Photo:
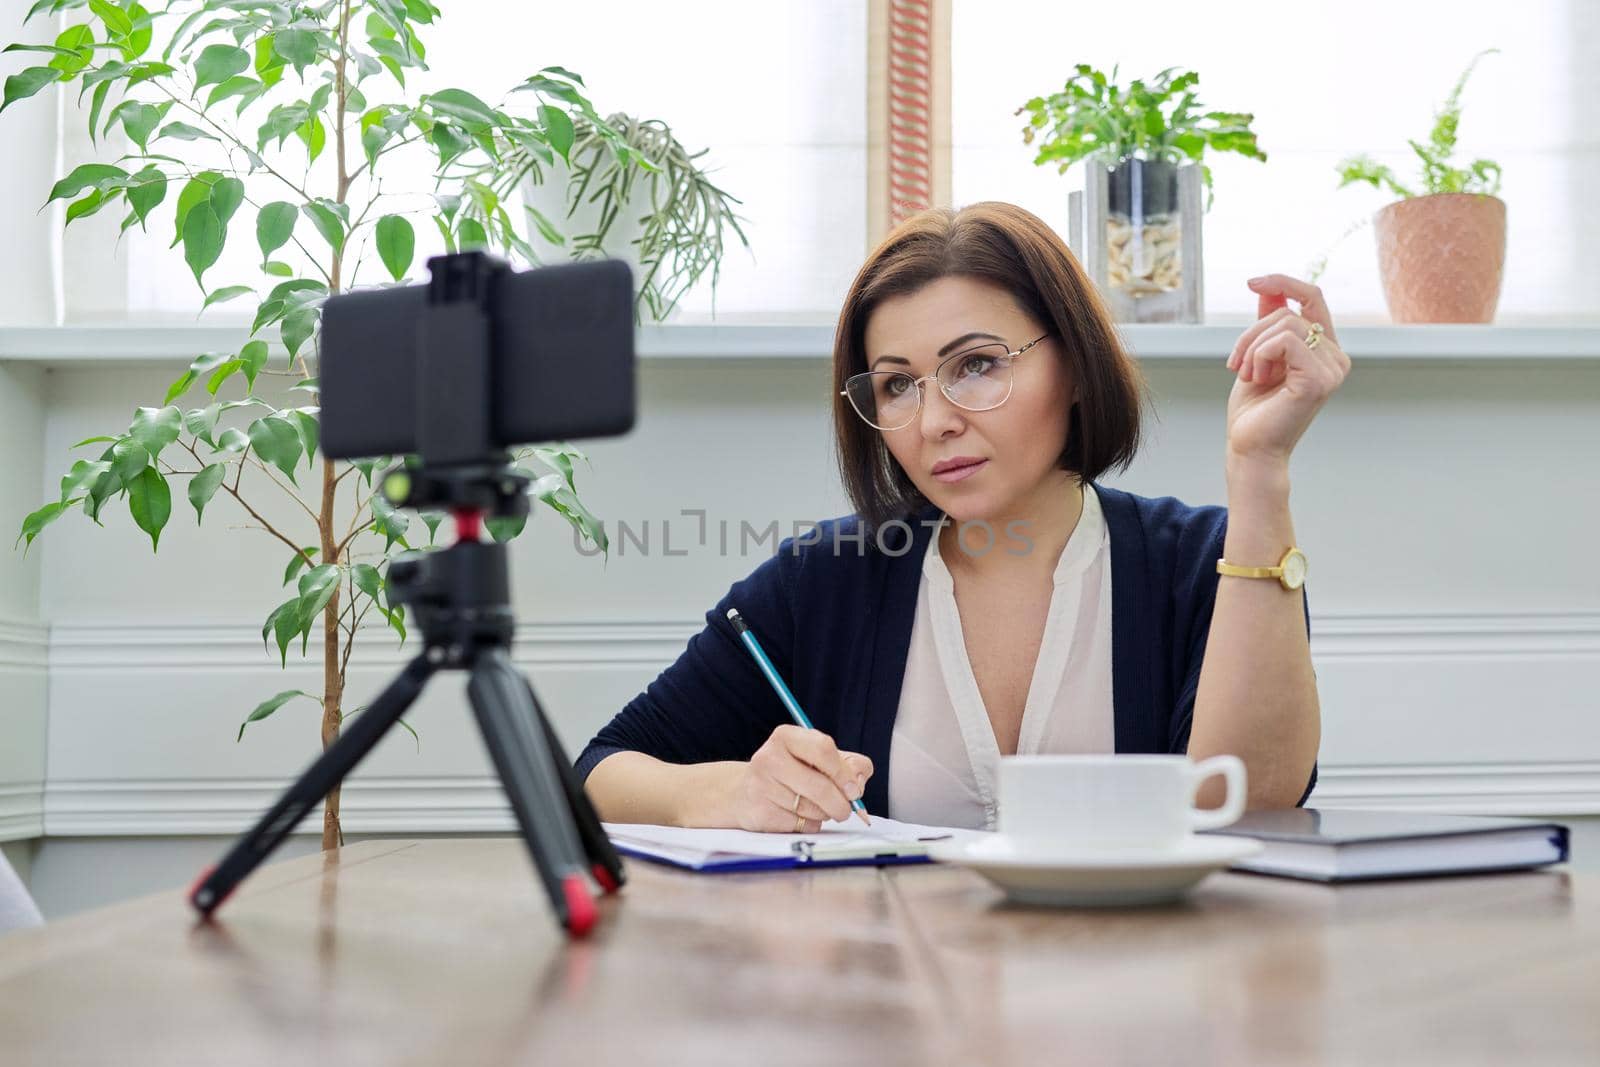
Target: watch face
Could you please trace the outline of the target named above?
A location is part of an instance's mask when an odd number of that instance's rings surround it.
[[[1283,563],[1283,581],[1290,589],[1299,589],[1304,583],[1308,569],[1306,557],[1297,550],[1288,554]]]

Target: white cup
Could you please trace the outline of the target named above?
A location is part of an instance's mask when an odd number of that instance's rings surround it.
[[[1042,853],[1165,852],[1180,848],[1196,830],[1213,829],[1233,823],[1244,811],[1246,800],[1246,770],[1242,761],[1233,755],[1220,755],[1195,763],[1183,755],[1030,755],[1002,757],[999,766],[999,831],[1019,849]],[[1202,782],[1216,774],[1224,775],[1227,786],[1225,803],[1216,810],[1198,809],[1193,805]]]

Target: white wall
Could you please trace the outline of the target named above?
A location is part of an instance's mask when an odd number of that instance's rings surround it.
[[[1296,454],[1294,503],[1300,540],[1312,560],[1313,643],[1324,706],[1323,782],[1313,802],[1554,815],[1600,813],[1600,715],[1591,680],[1600,662],[1600,579],[1592,568],[1562,564],[1587,558],[1600,517],[1600,361],[1360,364]],[[102,530],[75,516],[50,529],[42,546],[43,598],[51,627],[48,837],[32,865],[48,913],[154,884],[117,882],[123,848],[154,849],[155,855],[128,868],[167,873],[173,886],[192,879],[195,848],[175,839],[230,833],[245,826],[317,751],[316,709],[292,705],[234,742],[238,722],[256,701],[282,688],[317,686],[318,668],[292,654],[287,676],[261,648],[259,623],[274,604],[285,553],[262,533],[218,529],[239,519],[219,497],[200,532],[181,503],[157,555],[117,507]],[[591,444],[594,470],[580,474],[580,489],[597,514],[651,529],[651,554],[615,544],[610,562],[581,558],[560,521],[543,512],[514,551],[516,605],[523,624],[516,650],[573,750],[678,652],[706,609],[769,549],[738,554],[738,524],[791,523],[842,512],[825,418],[826,366],[822,359],[652,360],[641,365],[641,421],[630,437]],[[476,832],[511,828],[457,685],[437,681],[412,717],[422,744],[398,732],[353,776],[344,800],[349,833]],[[1220,503],[1224,375],[1218,366],[1158,361],[1148,366],[1158,413],[1149,445],[1122,485],[1138,492]],[[167,370],[71,368],[48,375],[45,481],[52,483],[72,441],[123,425],[133,404],[161,394]],[[352,666],[351,699],[359,703],[408,656],[380,632]],[[692,508],[708,511],[709,545],[696,544]],[[99,857],[109,860],[95,890],[80,877]],[[717,522],[730,521],[730,555],[717,553]],[[662,555],[661,526],[670,522],[675,556]]]
[[[0,552],[0,830],[0,841],[33,837],[41,832],[47,713],[46,688],[47,632],[39,617],[40,547],[37,543],[26,556],[21,549]],[[39,367],[0,362],[0,507],[0,537],[7,546],[27,514],[39,506],[39,474],[42,468],[44,417],[42,400],[46,375]]]

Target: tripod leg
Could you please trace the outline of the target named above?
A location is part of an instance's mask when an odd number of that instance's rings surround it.
[[[620,858],[606,835],[597,813],[531,685],[524,675],[523,679],[536,717],[542,729],[582,843],[596,880],[608,894],[617,892],[626,879]]]
[[[598,916],[584,876],[583,854],[543,731],[537,728],[527,685],[502,649],[492,647],[481,650],[471,672],[468,693],[487,747],[496,766],[535,865],[558,918],[574,937],[588,933]]]
[[[279,845],[284,837],[349,773],[412,704],[429,678],[438,669],[422,655],[418,655],[354,722],[301,776],[251,830],[241,837],[220,863],[203,874],[188,895],[192,905],[206,917],[216,910],[239,883]]]

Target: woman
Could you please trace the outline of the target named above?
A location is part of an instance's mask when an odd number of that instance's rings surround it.
[[[684,653],[592,740],[576,764],[604,820],[813,833],[824,819],[848,819],[851,799],[899,821],[993,829],[995,768],[1001,754],[1041,752],[1237,754],[1247,765],[1251,808],[1302,804],[1315,782],[1320,727],[1299,556],[1289,508],[1288,458],[1296,442],[1350,369],[1318,289],[1280,274],[1252,280],[1261,316],[1234,344],[1225,454],[1229,509],[1138,497],[1096,484],[1103,472],[1126,467],[1137,451],[1143,384],[1092,284],[1056,233],[1027,210],[996,202],[922,213],[899,226],[869,257],[846,296],[835,339],[835,426],[842,477],[857,512],[789,541],[717,604]],[[791,722],[725,616],[731,606],[745,618],[817,728],[807,732]],[[1198,801],[1220,806],[1222,783],[1211,779]]]

